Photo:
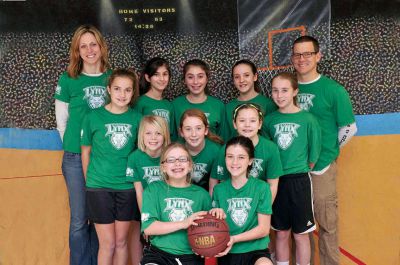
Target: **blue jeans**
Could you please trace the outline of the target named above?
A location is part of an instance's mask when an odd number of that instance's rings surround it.
[[[64,176],[69,194],[70,216],[69,244],[70,250],[70,265],[97,265],[98,241],[96,232],[93,224],[89,224],[88,219],[86,203],[86,192],[85,181],[82,168],[81,154],[76,153],[64,152],[62,163],[62,172]]]

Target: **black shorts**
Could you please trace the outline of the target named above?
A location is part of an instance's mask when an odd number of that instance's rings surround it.
[[[280,231],[292,229],[292,232],[298,234],[302,234],[310,232],[316,229],[314,217],[313,202],[311,179],[308,173],[300,173],[296,174],[291,174],[280,177],[277,194],[273,206],[273,213],[271,219],[271,228],[277,231]]]
[[[116,221],[131,221],[133,220],[140,221],[140,213],[136,198],[136,194],[134,189],[126,190],[122,190],[92,189],[87,188],[86,195],[88,209],[89,219],[91,222],[99,224],[110,224]]]
[[[222,257],[218,258],[218,265],[252,265],[256,263],[258,259],[263,258],[268,258],[270,261],[270,254],[269,249],[263,249],[265,250],[260,250],[252,251],[244,253],[229,253],[226,255]]]
[[[171,254],[161,250],[153,246],[148,246],[150,247],[145,247],[143,251],[143,255],[142,259],[140,263],[142,265],[181,265],[179,264],[186,265],[204,265],[204,259],[194,254],[178,255]]]

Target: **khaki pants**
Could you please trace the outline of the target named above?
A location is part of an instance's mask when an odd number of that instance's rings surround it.
[[[336,188],[337,167],[336,162],[332,162],[329,169],[323,175],[315,175],[311,174],[314,200],[314,208],[315,218],[319,226],[319,247],[320,265],[339,265],[338,225],[337,193]]]

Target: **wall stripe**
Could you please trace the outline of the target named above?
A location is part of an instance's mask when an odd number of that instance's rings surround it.
[[[55,130],[39,130],[31,129],[9,128],[0,128],[0,148],[32,149],[39,150],[62,150],[62,144],[58,132]],[[400,134],[400,113],[388,113],[386,114],[356,115],[356,121],[358,129],[356,136],[380,135],[395,134]]]

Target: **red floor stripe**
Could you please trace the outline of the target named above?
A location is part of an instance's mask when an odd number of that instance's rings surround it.
[[[355,264],[360,265],[366,265],[366,263],[365,263],[354,256],[350,253],[346,251],[346,250],[340,247],[339,248],[340,252],[345,256],[355,263]],[[318,232],[315,230],[313,231],[314,235],[319,236]]]
[[[355,264],[360,265],[366,265],[366,263],[362,262],[362,261],[355,257],[351,254],[345,250],[343,248],[339,247],[340,252],[355,263]]]
[[[63,174],[58,173],[56,174],[42,175],[32,176],[28,176],[16,177],[12,177],[0,178],[0,180],[18,179],[33,178],[45,177],[54,176],[59,176]]]

